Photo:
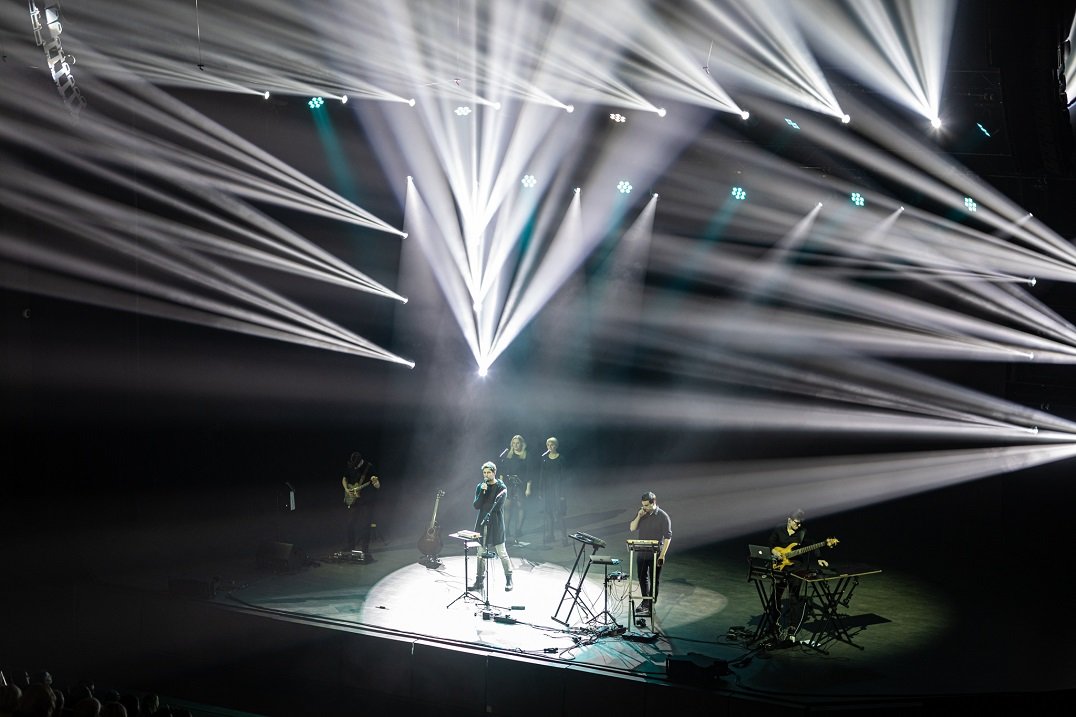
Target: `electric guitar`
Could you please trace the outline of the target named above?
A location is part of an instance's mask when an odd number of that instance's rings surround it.
[[[832,547],[839,543],[838,539],[832,537],[818,543],[803,547],[796,547],[799,543],[790,543],[786,548],[776,547],[772,549],[773,557],[773,570],[780,571],[786,567],[793,564],[792,558],[802,554],[811,552],[822,547]]]
[[[377,476],[372,476],[370,480],[364,482],[352,484],[345,484],[344,489],[344,499],[346,508],[350,508],[359,498],[362,490],[373,483]]]
[[[423,536],[420,537],[417,547],[422,554],[428,556],[435,557],[440,553],[443,548],[443,543],[440,526],[437,522],[437,515],[440,499],[445,496],[445,491],[439,490],[436,495],[433,513],[430,523]]]

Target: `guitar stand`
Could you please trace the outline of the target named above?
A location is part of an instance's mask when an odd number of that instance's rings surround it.
[[[417,561],[418,563],[429,569],[436,570],[443,567],[443,563],[436,555],[425,555]]]

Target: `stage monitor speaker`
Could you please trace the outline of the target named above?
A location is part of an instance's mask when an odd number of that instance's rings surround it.
[[[257,569],[270,570],[277,572],[285,572],[297,569],[300,564],[300,552],[292,543],[265,541],[259,546],[256,558]]]
[[[696,653],[690,653],[686,656],[669,655],[666,660],[666,673],[670,682],[675,682],[702,685],[715,683],[722,677],[731,674],[727,661],[709,657]]]

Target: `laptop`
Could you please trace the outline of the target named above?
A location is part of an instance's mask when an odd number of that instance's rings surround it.
[[[770,547],[757,545],[748,545],[748,557],[753,560],[757,560],[772,561],[772,552]]]

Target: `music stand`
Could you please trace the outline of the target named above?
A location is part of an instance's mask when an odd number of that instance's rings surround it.
[[[475,595],[470,591],[469,581],[468,558],[470,549],[481,547],[481,544],[474,539],[481,536],[479,534],[472,531],[463,530],[456,533],[449,534],[450,537],[461,541],[463,545],[464,565],[464,589],[462,593],[451,601],[446,607],[446,609],[450,607],[461,599],[471,599],[480,602],[484,602],[483,598]],[[488,598],[485,602],[488,604]]]

